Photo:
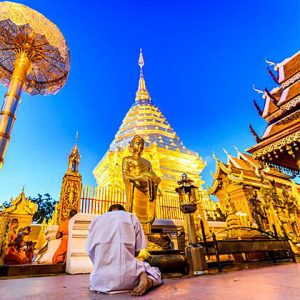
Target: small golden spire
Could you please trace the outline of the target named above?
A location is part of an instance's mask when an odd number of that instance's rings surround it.
[[[138,63],[140,67],[140,77],[139,82],[138,89],[136,93],[136,97],[135,99],[136,101],[141,100],[151,100],[150,96],[148,91],[147,91],[142,69],[144,65],[144,61],[143,56],[142,49],[140,49],[140,53]]]

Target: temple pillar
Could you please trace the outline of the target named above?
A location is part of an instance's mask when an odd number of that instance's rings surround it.
[[[58,223],[60,223],[66,219],[68,219],[70,210],[75,209],[78,213],[80,210],[80,204],[82,185],[82,177],[78,170],[80,159],[79,151],[76,143],[69,155],[68,169],[63,178],[58,209]]]

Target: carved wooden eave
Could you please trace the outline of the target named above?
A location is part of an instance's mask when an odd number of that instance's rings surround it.
[[[279,109],[273,102],[271,98],[268,96],[266,96],[265,103],[262,115],[263,118],[266,119],[270,116],[277,112]]]
[[[260,160],[268,160],[269,157],[273,160],[269,160],[269,163],[272,164],[277,165],[275,159],[272,158],[272,156],[279,156],[283,152],[294,146],[294,144],[296,148],[300,139],[300,121],[291,127],[276,134],[276,136],[271,136],[262,141],[254,146],[250,147],[247,151],[253,154],[254,158]],[[290,162],[282,159],[281,162],[283,168],[288,168],[292,169],[292,166]],[[292,161],[293,151],[291,151],[291,159]],[[297,169],[294,171],[297,172]]]
[[[278,83],[285,87],[290,85],[294,82],[300,78],[299,69],[300,71],[300,51],[297,52],[297,53],[281,62],[281,63],[276,64],[276,69],[278,69]]]

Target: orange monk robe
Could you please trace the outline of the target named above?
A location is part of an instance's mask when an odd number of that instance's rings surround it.
[[[4,263],[8,265],[23,264],[28,263],[29,261],[23,249],[21,248],[18,249],[15,244],[15,239],[16,241],[17,235],[16,230],[11,230],[11,232],[9,234],[9,247],[8,247],[4,261]]]
[[[58,229],[57,231],[62,233],[62,237],[60,246],[59,246],[54,255],[52,259],[52,261],[54,264],[58,263],[62,263],[65,261],[65,257],[67,252],[68,242],[68,230],[69,220],[65,220],[60,224]]]
[[[14,265],[25,264],[31,262],[26,255],[25,251],[21,248],[22,249],[18,249],[15,247],[10,247],[6,256],[5,255],[4,264],[9,265]]]
[[[7,252],[8,252],[10,247],[14,247],[15,245],[15,240],[17,237],[17,235],[16,230],[10,230],[9,235],[9,239]]]

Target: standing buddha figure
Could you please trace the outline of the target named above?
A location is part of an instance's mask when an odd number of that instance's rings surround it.
[[[152,167],[150,162],[141,156],[144,148],[144,139],[136,134],[130,142],[130,147],[132,151],[132,156],[123,157],[122,169],[122,173],[125,186],[126,198],[126,210],[135,214],[139,219],[142,224],[146,234],[150,234],[150,224],[154,221],[155,215],[155,201],[157,194],[157,187],[161,180],[152,170]]]

